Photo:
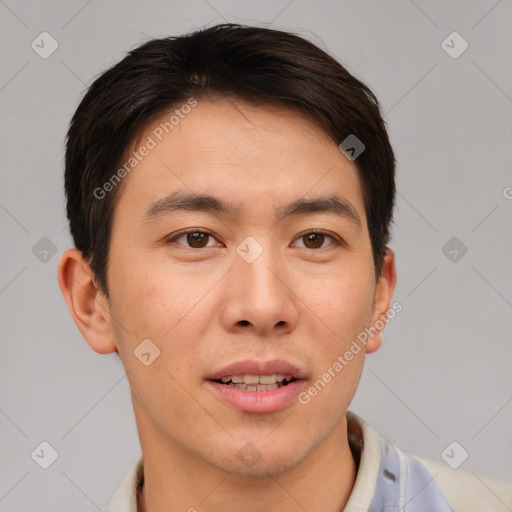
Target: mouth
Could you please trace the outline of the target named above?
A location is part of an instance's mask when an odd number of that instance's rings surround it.
[[[237,375],[225,376],[220,379],[211,379],[215,382],[246,391],[270,391],[284,387],[296,380],[293,376],[281,374],[261,375]]]
[[[209,375],[206,380],[209,384],[209,388],[216,398],[228,405],[246,413],[273,413],[281,410],[291,405],[299,393],[305,388],[307,376],[304,371],[284,360],[259,361],[246,360],[233,363]]]

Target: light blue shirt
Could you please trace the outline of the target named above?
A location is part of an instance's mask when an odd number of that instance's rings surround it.
[[[510,512],[512,508],[512,485],[506,482],[486,478],[486,483],[473,473],[450,468],[445,464],[402,452],[397,446],[378,434],[372,427],[356,414],[347,411],[347,433],[351,450],[358,463],[356,479],[352,491],[342,512]],[[143,479],[143,460],[142,455],[128,471],[112,499],[107,512],[137,512],[137,491]]]
[[[433,477],[423,464],[417,459],[402,452],[395,446],[384,438],[380,437],[381,455],[378,475],[372,503],[368,512],[425,512],[429,511],[436,512],[453,512]]]

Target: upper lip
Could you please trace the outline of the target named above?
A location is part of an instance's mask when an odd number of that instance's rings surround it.
[[[209,380],[219,380],[226,376],[239,375],[264,375],[281,374],[286,376],[290,376],[296,379],[305,379],[305,373],[294,365],[284,360],[277,359],[268,361],[245,360],[232,363],[213,373],[206,378]]]

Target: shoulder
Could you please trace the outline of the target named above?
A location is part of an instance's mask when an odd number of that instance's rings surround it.
[[[453,469],[446,464],[412,454],[409,455],[420,461],[429,471],[454,512],[482,512],[486,511],[501,512],[510,512],[512,508],[512,483],[490,478],[471,472],[458,469]]]

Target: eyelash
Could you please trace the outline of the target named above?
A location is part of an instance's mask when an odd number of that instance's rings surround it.
[[[344,242],[331,234],[323,230],[319,229],[310,230],[299,235],[295,240],[303,238],[307,235],[312,234],[319,234],[329,238],[334,242],[334,245],[344,245]],[[191,229],[189,230],[182,231],[174,235],[170,238],[166,239],[166,243],[169,244],[187,234],[194,233],[199,233],[211,236],[211,237],[216,238],[211,232],[199,229]],[[201,248],[197,248],[189,247],[185,246],[185,248],[197,251],[200,250],[208,249],[208,247]],[[326,248],[321,248],[317,249],[311,249],[309,250],[317,251],[326,250]],[[306,246],[304,249],[308,249]]]

